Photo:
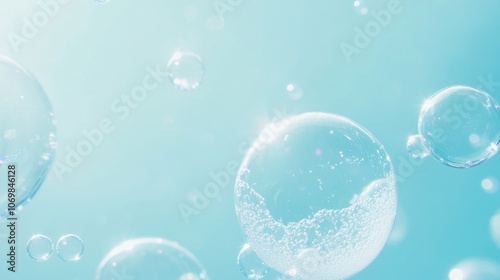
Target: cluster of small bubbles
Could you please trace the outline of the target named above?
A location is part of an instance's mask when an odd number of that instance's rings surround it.
[[[481,186],[484,191],[489,194],[494,194],[498,192],[498,188],[499,188],[497,179],[493,177],[489,177],[484,179],[481,181]]]
[[[72,234],[68,234],[61,237],[58,241],[56,245],[56,250],[58,255],[60,259],[66,262],[75,262],[81,259],[84,249],[84,244],[80,237],[76,235]]]
[[[160,280],[168,279],[189,280],[208,280],[209,278],[204,269],[197,259],[188,251],[176,243],[160,238],[140,238],[126,241],[116,247],[109,252],[101,262],[97,270],[96,280],[106,280],[118,278],[119,279],[137,279]]]
[[[500,142],[500,106],[489,94],[477,89],[465,86],[452,86],[438,92],[425,102],[421,110],[418,125],[419,134],[409,138],[407,148],[410,154],[416,158],[425,157],[429,154],[446,165],[459,168],[467,168],[475,166],[490,158],[497,153]]]
[[[301,87],[296,84],[291,84],[293,83],[286,85],[286,90],[289,98],[294,101],[300,100],[302,98],[303,94]]]
[[[492,238],[497,247],[500,248],[500,209],[495,215],[494,214],[490,220],[490,230]]]
[[[362,1],[357,0],[353,2],[353,5],[355,10],[358,14],[365,15],[368,13],[368,9],[364,1]]]
[[[29,202],[36,193],[45,179],[54,156],[57,145],[55,139],[55,122],[50,104],[40,83],[24,68],[8,58],[0,56],[0,82],[1,86],[0,93],[1,100],[0,107],[0,180],[7,182],[7,168],[13,168],[12,163],[16,163],[20,168],[10,169],[15,176],[17,208]],[[8,192],[0,192],[0,219],[7,217],[8,201]]]
[[[203,63],[201,59],[197,54],[189,52],[184,52],[176,51],[172,56],[167,65],[168,69],[168,76],[170,80],[177,89],[184,90],[193,90],[197,89],[202,82],[204,78],[205,74],[205,69]]]
[[[245,244],[240,251],[237,258],[237,263],[241,272],[249,279],[256,280],[261,279],[265,276],[269,269],[265,263],[260,259],[251,247],[247,244]]]
[[[35,261],[41,262],[45,261],[49,259],[53,252],[53,243],[51,239],[46,236],[40,234],[36,234],[29,239],[27,243],[27,252],[30,258]]]
[[[235,200],[236,212],[249,245],[266,265],[282,274],[299,279],[331,280],[348,278],[368,266],[379,254],[389,237],[396,213],[397,201],[394,172],[391,161],[382,145],[366,129],[346,118],[337,115],[321,113],[306,113],[269,125],[269,129],[264,129],[245,156],[239,170],[235,185]]]
[[[449,280],[495,280],[500,279],[500,264],[489,260],[481,259],[468,259],[461,262],[454,267],[450,270],[448,276]]]

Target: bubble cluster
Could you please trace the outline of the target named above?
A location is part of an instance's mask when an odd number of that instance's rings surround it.
[[[263,130],[246,155],[239,170],[235,186],[235,205],[242,229],[250,246],[267,265],[281,273],[301,279],[330,280],[346,278],[360,271],[373,261],[384,246],[390,234],[396,213],[397,203],[395,180],[392,164],[382,145],[365,129],[348,119],[337,115],[321,113],[307,113],[269,125]]]
[[[249,279],[255,279],[253,280],[261,279],[265,276],[268,271],[268,268],[266,264],[262,262],[262,261],[248,244],[245,244],[240,251],[238,255],[237,262],[241,272]]]
[[[496,154],[500,143],[500,106],[489,94],[477,89],[465,86],[454,86],[443,89],[427,100],[421,110],[418,125],[419,135],[410,137],[407,145],[408,151],[415,157],[424,157],[429,154],[446,165],[459,168],[466,168],[476,166]]]
[[[201,59],[197,54],[189,52],[175,52],[168,63],[168,75],[171,81],[175,87],[181,90],[193,90],[197,89],[202,82],[205,75],[205,71],[203,63]]]
[[[84,244],[80,237],[76,235],[72,234],[68,234],[61,237],[58,241],[56,246],[56,250],[58,255],[60,259],[66,262],[75,262],[81,259],[84,249]]]
[[[468,259],[461,262],[451,269],[448,275],[449,280],[495,280],[500,279],[500,264],[489,260],[479,259]]]
[[[31,259],[36,261],[41,262],[45,261],[49,259],[53,252],[53,243],[51,239],[46,236],[39,234],[31,236],[27,243],[27,253]]]
[[[29,202],[39,189],[46,177],[56,149],[54,117],[47,97],[41,85],[31,73],[15,62],[5,57],[0,56],[0,176],[1,182],[7,182],[7,166],[15,163],[18,167],[15,172],[16,180],[16,208]],[[6,218],[9,200],[7,192],[0,192],[0,219]]]
[[[114,279],[118,277],[125,279],[137,279],[160,280],[168,279],[183,280],[208,280],[209,278],[198,260],[188,251],[176,243],[160,238],[143,238],[125,241],[110,251],[100,264],[97,271],[96,280],[105,280]]]

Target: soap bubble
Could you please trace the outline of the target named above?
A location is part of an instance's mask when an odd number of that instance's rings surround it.
[[[496,178],[493,177],[489,177],[484,179],[481,181],[481,186],[484,191],[489,194],[494,194],[498,192],[498,183]]]
[[[16,164],[15,176],[16,198],[16,207],[20,207],[29,202],[36,193],[45,179],[54,156],[56,147],[54,119],[51,107],[42,87],[34,76],[15,62],[5,57],[0,56],[0,167],[0,182],[7,182],[7,170],[9,165]],[[8,215],[8,192],[0,192],[0,220]]]
[[[303,94],[301,87],[296,84],[288,84],[286,87],[287,92],[290,99],[294,101],[300,100],[302,98]]]
[[[490,231],[494,242],[500,249],[500,209],[490,220]]]
[[[248,244],[245,244],[240,251],[237,259],[237,263],[239,267],[241,272],[249,279],[261,279],[265,276],[268,271],[268,268],[266,264],[262,262],[262,261]]]
[[[353,6],[355,11],[359,14],[364,15],[368,14],[368,8],[365,2],[357,0],[353,2]]]
[[[415,157],[426,156],[421,151],[427,151],[435,158],[447,165],[459,168],[466,168],[476,166],[496,154],[500,140],[500,106],[490,95],[480,90],[465,86],[453,86],[440,91],[426,101],[420,113],[418,126],[419,134],[410,138],[407,146],[410,153]],[[421,144],[414,140],[421,139]]]
[[[75,262],[81,259],[84,249],[84,245],[82,241],[79,236],[73,234],[69,234],[61,237],[58,241],[56,246],[56,250],[60,259],[66,262]]]
[[[51,239],[41,234],[37,234],[32,236],[27,243],[27,252],[30,258],[35,261],[42,262],[48,260],[52,254],[53,250],[53,243]]]
[[[497,263],[489,260],[477,259],[468,259],[461,262],[451,269],[448,275],[449,280],[496,280],[500,279],[500,265]]]
[[[381,144],[365,129],[348,119],[337,115],[322,113],[306,113],[267,126],[246,154],[239,171],[235,186],[235,200],[236,212],[248,243],[264,263],[281,273],[301,279],[330,280],[346,278],[362,270],[376,258],[389,237],[396,213],[397,203],[394,172],[391,161]]]
[[[107,255],[101,262],[98,268],[97,273],[96,280],[123,279],[137,279],[160,280],[168,279],[191,280],[208,280],[209,278],[201,265],[195,257],[188,251],[176,243],[159,238],[140,238],[126,241],[113,249]]]
[[[175,87],[181,90],[192,90],[196,89],[200,85],[204,78],[205,72],[204,66],[202,60],[197,54],[188,52],[175,52],[172,57],[168,63],[168,75],[171,81]]]

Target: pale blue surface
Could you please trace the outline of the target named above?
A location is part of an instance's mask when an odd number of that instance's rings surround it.
[[[68,147],[74,148],[83,138],[82,130],[95,129],[103,118],[111,119],[115,128],[78,166],[60,180],[54,170],[31,203],[20,214],[18,240],[24,244],[32,234],[41,233],[56,241],[62,234],[78,234],[86,244],[81,261],[66,264],[54,255],[46,262],[36,263],[19,247],[19,273],[14,277],[6,272],[5,263],[0,266],[0,279],[39,279],[90,280],[103,257],[115,246],[130,238],[157,236],[176,241],[196,255],[212,279],[244,279],[236,264],[236,257],[244,242],[234,211],[233,193],[234,173],[229,184],[187,225],[178,210],[180,203],[188,203],[188,194],[213,181],[209,173],[226,170],[226,166],[242,159],[242,149],[279,110],[286,109],[287,114],[320,111],[343,115],[361,124],[373,133],[391,155],[396,173],[405,180],[398,184],[399,203],[408,218],[408,234],[398,246],[387,246],[370,266],[352,279],[395,279],[400,280],[445,279],[451,266],[468,257],[481,257],[500,260],[500,252],[489,236],[489,219],[500,207],[500,194],[486,194],[481,188],[481,180],[489,176],[499,177],[500,155],[469,171],[450,168],[429,158],[421,165],[405,170],[407,137],[416,132],[420,104],[436,91],[453,84],[478,85],[489,77],[500,83],[499,2],[491,0],[469,1],[401,1],[404,10],[365,48],[348,63],[339,48],[342,42],[352,43],[355,35],[354,26],[363,27],[372,19],[370,15],[360,15],[353,9],[353,1],[245,1],[224,15],[225,28],[217,32],[207,27],[208,18],[217,15],[211,1],[167,1],[163,0],[94,2],[74,0],[62,7],[39,32],[16,52],[9,43],[8,32],[21,32],[23,17],[30,17],[41,9],[35,1],[1,0],[0,5],[0,52],[11,57],[32,72],[46,89],[57,118],[59,147],[55,162],[64,163]],[[171,54],[178,48],[197,53],[205,62],[206,78],[195,92],[183,92],[175,89],[166,78],[125,120],[111,110],[112,103],[141,83],[148,66],[162,65],[164,71]],[[285,87],[290,82],[301,86],[304,95],[300,101],[290,101]],[[386,9],[388,1],[374,1],[365,5],[375,11]],[[189,6],[198,8],[198,19],[187,21],[184,15]],[[499,84],[493,87],[482,87],[500,101]],[[3,225],[0,237],[5,236]]]

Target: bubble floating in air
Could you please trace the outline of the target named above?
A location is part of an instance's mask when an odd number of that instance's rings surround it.
[[[390,234],[396,213],[397,201],[394,170],[390,159],[382,145],[365,129],[347,118],[336,115],[323,113],[306,113],[267,126],[246,154],[239,170],[235,186],[235,202],[236,212],[248,243],[264,263],[281,273],[300,279],[331,280],[347,278],[362,270],[374,260],[383,248]]]
[[[31,259],[36,261],[41,262],[45,261],[49,259],[53,252],[53,243],[51,239],[46,236],[39,234],[34,235],[28,240],[26,249],[28,254]]]
[[[58,255],[60,259],[66,262],[75,262],[81,259],[84,249],[84,244],[80,237],[76,235],[72,234],[68,234],[61,237],[58,241],[56,245],[56,250]]]
[[[265,276],[269,269],[265,263],[260,259],[249,245],[245,244],[240,251],[237,258],[237,263],[239,267],[241,272],[249,279],[256,280],[261,279]]]
[[[184,52],[176,51],[173,55],[168,63],[168,75],[171,81],[175,87],[181,90],[193,90],[197,89],[202,82],[204,78],[205,74],[205,70],[204,65],[201,59],[197,54],[189,52]]]
[[[500,279],[500,264],[496,262],[488,260],[482,259],[468,259],[459,263],[454,267],[450,270],[448,276],[449,280],[493,280]]]
[[[0,56],[0,137],[0,175],[3,182],[7,182],[7,168],[15,164],[15,176],[16,208],[20,207],[30,201],[36,193],[44,181],[54,157],[54,153],[57,146],[55,139],[55,121],[50,103],[42,87],[35,77],[20,65],[8,58]],[[7,210],[10,206],[7,192],[0,192],[0,220],[8,215]]]
[[[494,242],[500,250],[500,210],[495,213],[490,220],[490,228],[491,236]]]
[[[126,241],[111,250],[101,262],[97,271],[96,280],[106,280],[113,279],[117,277],[137,279],[160,280],[168,279],[183,280],[208,280],[209,278],[203,267],[195,257],[188,251],[176,243],[160,238],[140,238]]]
[[[418,125],[419,135],[410,136],[407,147],[410,154],[417,159],[430,155],[446,165],[459,168],[467,168],[475,166],[485,161],[497,153],[500,142],[500,106],[489,94],[477,89],[465,86],[453,86],[440,91],[426,101],[421,110]]]

